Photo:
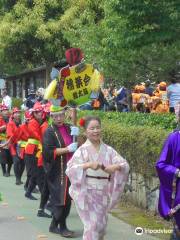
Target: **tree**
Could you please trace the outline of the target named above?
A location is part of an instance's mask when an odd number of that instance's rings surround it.
[[[4,1],[4,4],[1,5],[1,9],[7,8],[7,12],[1,17],[0,28],[0,58],[7,67],[9,72],[20,71],[26,68],[30,68],[44,64],[47,66],[48,72],[48,76],[52,63],[61,59],[64,54],[64,50],[69,46],[67,40],[65,40],[62,33],[61,28],[56,24],[63,13],[62,1],[56,0],[34,0],[29,1],[23,0],[13,1],[15,3],[7,6],[7,2],[12,2],[10,1]]]
[[[77,0],[75,1],[69,0],[64,13],[61,18],[61,26],[63,27],[65,37],[70,41],[71,45],[81,47],[84,49],[88,60],[97,62],[101,67],[106,76],[110,76],[119,80],[121,84],[131,85],[137,81],[142,81],[148,78],[158,81],[162,79],[166,79],[169,71],[173,68],[180,59],[179,20],[180,4],[178,0],[163,1],[149,0],[96,0],[89,1]]]
[[[148,78],[152,79],[153,81],[166,80],[168,76],[168,72],[180,62],[180,42],[179,38],[180,28],[180,4],[179,0],[162,0],[160,1],[154,0],[55,0],[11,0],[1,1],[0,10],[1,14],[0,21],[0,58],[4,68],[10,72],[19,71],[25,68],[31,68],[38,65],[45,64],[50,67],[53,62],[61,59],[64,55],[64,50],[70,46],[83,48],[87,61],[97,63],[106,76],[116,79],[118,83],[128,86],[134,85],[137,81],[143,81]]]

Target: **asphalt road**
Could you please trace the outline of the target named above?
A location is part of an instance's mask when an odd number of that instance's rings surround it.
[[[41,218],[37,217],[37,210],[39,205],[39,201],[35,201],[27,200],[24,196],[24,192],[23,185],[19,186],[15,186],[15,180],[14,176],[7,177],[3,177],[0,171],[0,191],[3,196],[3,200],[0,204],[0,240],[56,240],[65,239],[58,235],[49,233],[48,231],[49,225],[51,220],[45,218]],[[159,239],[147,234],[137,235],[135,233],[135,228],[109,215],[107,234],[105,240],[145,240],[156,240]],[[68,219],[68,226],[71,230],[75,231],[77,236],[75,239],[79,240],[82,239],[83,226],[73,205],[70,215]],[[36,198],[40,198],[40,194],[35,194]]]

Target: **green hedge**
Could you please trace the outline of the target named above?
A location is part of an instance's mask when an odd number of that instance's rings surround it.
[[[108,117],[110,113],[89,112],[89,111],[87,112],[78,112],[79,117],[87,115],[99,115],[102,120],[103,138],[104,142],[111,146],[119,152],[129,162],[131,171],[139,173],[147,177],[154,176],[156,175],[155,166],[156,161],[159,157],[163,144],[167,136],[171,131],[171,129],[162,129],[162,123],[158,124],[158,116],[154,118],[150,119],[149,120],[151,124],[155,123],[153,127],[146,125],[149,124],[148,120],[145,126],[139,126],[138,123],[135,127],[136,122],[134,120],[134,125],[130,126],[130,122],[125,121],[130,119],[128,114],[124,114],[118,113],[117,115],[113,113],[110,120]],[[114,119],[114,117],[120,115],[120,120]],[[130,113],[133,118],[134,115]],[[142,117],[146,116],[142,114]],[[123,122],[125,124],[120,124]],[[171,118],[171,116],[168,117]]]
[[[87,115],[98,115],[103,121],[114,122],[125,125],[132,126],[132,125],[137,126],[147,126],[152,127],[150,126],[156,127],[156,126],[163,129],[171,130],[175,128],[177,124],[175,120],[175,115],[173,114],[157,114],[139,113],[131,112],[127,113],[113,112],[93,111],[79,111],[78,116],[79,114],[79,117]]]
[[[154,166],[156,162],[159,157],[164,141],[169,133],[162,129],[146,127],[134,126],[128,127],[120,126],[117,124],[112,122],[110,125],[104,122],[102,126],[103,128],[103,138],[106,143],[113,147],[125,158],[126,158],[130,165],[131,171],[136,172],[148,177],[156,175]]]

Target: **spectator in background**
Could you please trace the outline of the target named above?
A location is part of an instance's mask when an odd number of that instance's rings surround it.
[[[146,86],[145,93],[148,94],[150,96],[154,95],[153,94],[153,90],[154,91],[153,87],[151,87],[151,81],[149,79],[145,81],[145,88]]]
[[[29,109],[33,108],[34,105],[37,100],[36,98],[36,94],[34,90],[32,89],[31,89],[28,96],[26,100],[26,107]]]
[[[7,94],[7,90],[5,89],[3,89],[2,92],[2,104],[6,106],[10,111],[12,107],[12,101],[11,97]]]
[[[104,110],[106,110],[108,107],[108,103],[105,97],[104,98],[104,94],[102,90],[100,90],[98,98],[99,103],[100,101],[100,105],[99,109]]]
[[[43,101],[44,93],[45,92],[44,88],[39,88],[36,92],[36,99],[38,102],[42,102]]]
[[[179,76],[174,72],[176,71],[173,71],[170,73],[171,77],[171,84],[168,86],[167,91],[167,96],[169,100],[169,110],[172,114],[173,113],[175,112],[175,108],[174,110],[176,104],[180,101],[180,80]]]
[[[117,106],[117,111],[122,112],[127,112],[129,111],[128,104],[127,93],[127,89],[125,87],[121,87],[117,92],[116,102]]]
[[[175,112],[177,124],[177,126],[175,130],[176,132],[176,130],[180,131],[180,100],[175,106]]]

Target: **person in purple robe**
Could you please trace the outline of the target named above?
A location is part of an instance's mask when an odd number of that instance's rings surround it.
[[[159,204],[158,206],[160,215],[164,218],[168,220],[173,220],[174,229],[173,234],[171,240],[180,240],[180,131],[177,127],[176,131],[175,131],[168,136],[165,142],[159,159],[156,164],[156,168],[160,181],[160,187]],[[176,115],[179,123],[180,117],[180,104]]]

